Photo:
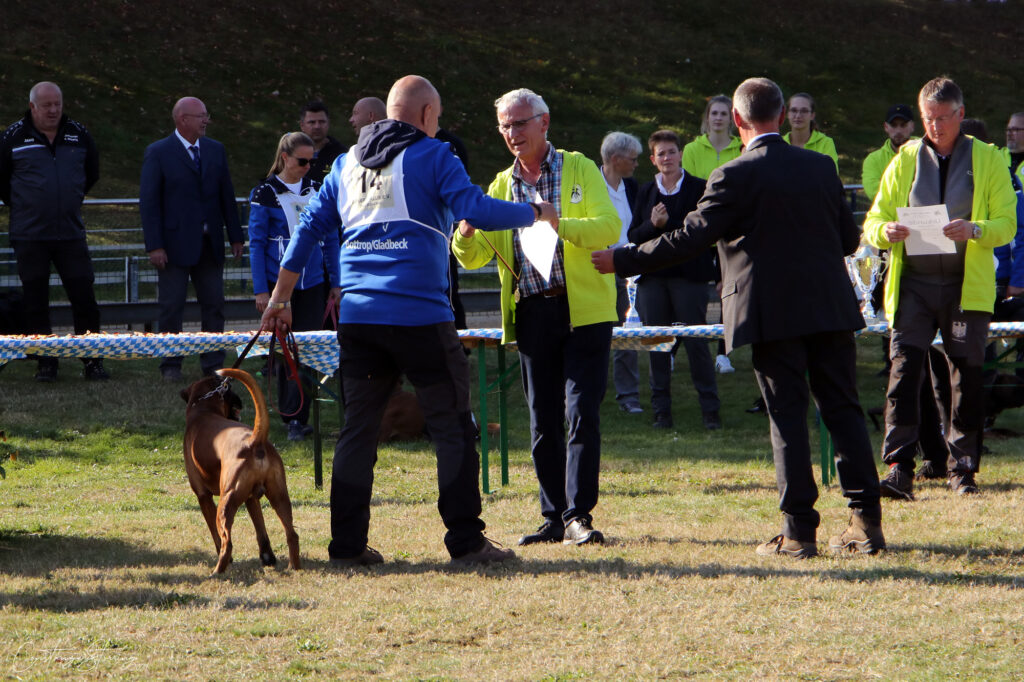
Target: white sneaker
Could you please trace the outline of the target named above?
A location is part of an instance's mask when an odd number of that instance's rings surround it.
[[[717,371],[721,374],[726,374],[735,372],[735,369],[731,363],[727,355],[721,355],[721,354],[716,357],[715,366]]]

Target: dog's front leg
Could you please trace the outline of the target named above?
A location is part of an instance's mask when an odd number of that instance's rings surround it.
[[[197,492],[197,500],[214,542],[216,550],[219,555],[221,548],[221,540],[218,532],[217,521],[217,506],[214,504],[212,495],[206,492],[200,493]]]
[[[222,493],[217,510],[217,527],[220,538],[220,546],[219,557],[214,573],[223,573],[232,562],[232,552],[231,529],[236,512],[241,502],[238,498],[238,493],[234,489]]]
[[[258,544],[261,563],[265,566],[272,566],[276,564],[276,557],[273,552],[267,532],[259,498],[252,495],[245,503],[255,529]]]

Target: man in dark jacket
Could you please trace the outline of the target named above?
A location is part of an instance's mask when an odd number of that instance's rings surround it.
[[[312,139],[314,144],[314,157],[310,163],[309,179],[322,184],[330,170],[335,159],[346,150],[341,142],[328,134],[330,123],[329,111],[324,103],[319,100],[308,102],[300,111],[300,129]]]
[[[779,554],[800,558],[817,555],[815,538],[820,518],[813,506],[818,496],[812,470],[807,428],[808,382],[835,444],[840,484],[852,511],[850,527],[829,541],[831,551],[873,553],[885,547],[881,524],[878,477],[856,387],[854,331],[864,325],[842,258],[858,246],[859,235],[833,162],[819,154],[787,145],[777,133],[786,113],[781,91],[773,81],[760,78],[744,81],[735,92],[733,116],[746,149],[743,155],[711,172],[704,197],[679,229],[641,245],[594,253],[591,258],[600,272],[641,273],[698,256],[717,240],[723,279],[722,304],[727,349],[752,344],[752,363],[768,410],[783,523],[782,533],[757,548],[758,554]]]
[[[77,334],[99,331],[100,315],[93,288],[94,278],[81,211],[84,196],[99,178],[98,154],[94,141],[84,126],[62,114],[62,90],[53,82],[39,82],[31,88],[29,109],[24,118],[8,127],[0,140],[0,199],[10,207],[10,242],[15,253],[24,296],[27,334],[51,334],[49,314],[49,279],[51,261],[57,270],[72,308],[74,327]],[[53,382],[57,377],[58,362],[57,358],[38,358],[36,381]],[[85,379],[106,381],[109,377],[100,358],[83,359]]]

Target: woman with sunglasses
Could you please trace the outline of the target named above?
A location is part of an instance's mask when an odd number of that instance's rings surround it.
[[[250,262],[256,306],[261,315],[266,308],[280,268],[280,263],[306,204],[319,188],[319,184],[307,177],[314,151],[312,140],[305,133],[293,132],[282,136],[278,144],[274,162],[265,180],[253,190],[250,196],[249,234],[250,246]],[[313,251],[300,276],[291,299],[293,331],[312,331],[322,329],[328,302],[336,309],[340,298],[339,259],[340,241],[336,235]],[[313,430],[308,424],[310,400],[301,398],[298,387],[287,379],[287,368],[277,363],[279,413],[288,427],[288,440],[301,440]]]

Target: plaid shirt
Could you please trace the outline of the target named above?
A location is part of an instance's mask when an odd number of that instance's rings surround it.
[[[522,177],[521,164],[517,158],[512,168],[512,201],[523,204],[532,201],[535,190],[541,201],[547,201],[553,204],[559,217],[561,217],[561,205],[562,157],[549,142],[548,152],[541,164],[541,173],[536,187],[527,183]],[[518,286],[521,297],[539,294],[552,288],[565,286],[563,244],[560,238],[553,258],[550,279],[546,282],[537,270],[528,260],[523,251],[520,240],[520,229],[513,230],[514,266],[519,272]]]

